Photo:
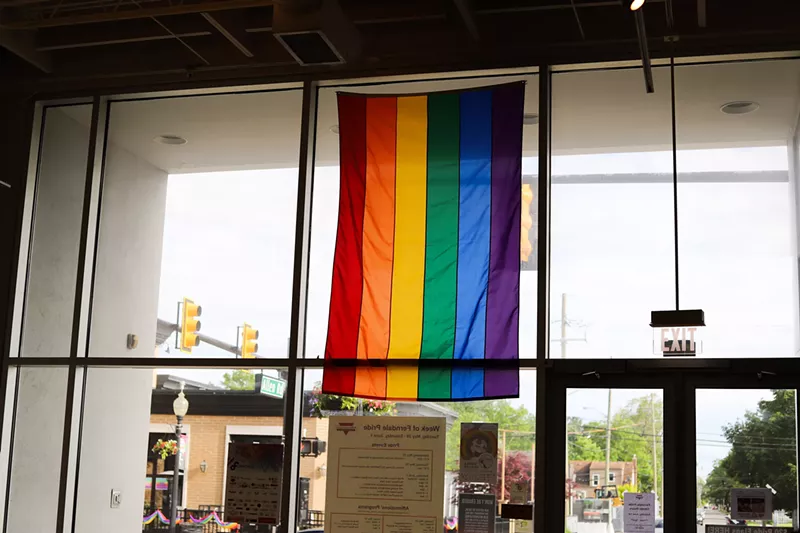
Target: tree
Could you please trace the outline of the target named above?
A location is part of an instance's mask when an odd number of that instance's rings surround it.
[[[569,457],[570,461],[602,461],[605,457],[604,448],[602,448],[586,433],[586,429],[581,419],[577,417],[570,417],[567,424]]]
[[[448,433],[447,440],[446,469],[453,471],[458,469],[461,429],[461,423],[478,422],[497,423],[501,432],[498,438],[498,457],[502,456],[502,432],[506,430],[506,451],[524,451],[530,453],[535,442],[535,415],[523,406],[515,407],[505,400],[490,400],[486,401],[447,403],[443,405],[457,413],[458,417]]]
[[[756,412],[747,412],[743,419],[725,427],[722,432],[732,447],[725,459],[717,463],[707,479],[706,492],[715,503],[727,502],[730,489],[736,487],[764,487],[768,484],[777,492],[773,497],[773,505],[775,509],[791,510],[795,508],[797,471],[795,433],[795,390],[774,390],[772,399],[760,401]]]
[[[730,489],[743,486],[739,481],[728,474],[730,463],[728,456],[720,461],[716,461],[712,470],[707,477],[703,491],[703,499],[713,504],[727,508],[730,506]]]
[[[246,390],[255,391],[255,376],[251,371],[244,369],[236,369],[225,373],[222,378],[222,386],[229,390]]]
[[[706,480],[699,476],[696,476],[696,504],[698,508],[703,506],[705,490]]]

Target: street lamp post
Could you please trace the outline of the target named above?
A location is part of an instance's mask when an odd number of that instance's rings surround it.
[[[173,478],[172,482],[169,530],[170,533],[175,533],[177,524],[177,511],[178,493],[181,446],[182,422],[184,417],[188,411],[189,403],[184,394],[184,382],[180,383],[181,388],[177,398],[173,401],[173,411],[177,420],[175,431],[176,435],[176,449],[175,462],[173,470]]]

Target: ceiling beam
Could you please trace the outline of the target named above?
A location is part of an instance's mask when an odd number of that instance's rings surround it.
[[[200,14],[222,35],[235,47],[247,57],[251,58],[255,55],[222,24],[210,14],[206,12]]]
[[[8,30],[0,29],[0,45],[45,73],[51,73],[53,69],[51,59],[48,53],[36,49],[35,42],[35,32],[31,31]]]
[[[26,19],[9,17],[0,22],[0,28],[13,29],[26,29],[47,28],[114,21],[141,19],[174,15],[196,14],[200,13],[270,6],[274,4],[272,0],[215,0],[171,5],[162,5],[158,7],[148,7],[91,13],[80,15],[58,16],[42,19]]]
[[[705,28],[707,24],[707,11],[706,0],[697,0],[697,23],[699,28]]]
[[[473,41],[479,41],[480,37],[475,12],[471,0],[453,0],[453,2],[459,15],[460,19]]]

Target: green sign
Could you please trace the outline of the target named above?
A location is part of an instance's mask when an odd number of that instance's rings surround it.
[[[286,382],[280,379],[262,375],[261,380],[260,393],[275,398],[282,399],[284,396],[286,386]]]

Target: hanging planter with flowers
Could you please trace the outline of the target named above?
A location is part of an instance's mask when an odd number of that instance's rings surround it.
[[[333,415],[351,415],[357,412],[359,405],[359,399],[347,396],[341,396],[321,393],[321,383],[317,383],[310,394],[311,415],[320,418]],[[361,407],[364,415],[382,416],[396,414],[396,408],[394,402],[383,400],[361,400]]]
[[[178,449],[176,440],[169,440],[159,439],[152,448],[152,452],[160,455],[161,459],[165,461],[168,456],[177,454]]]

